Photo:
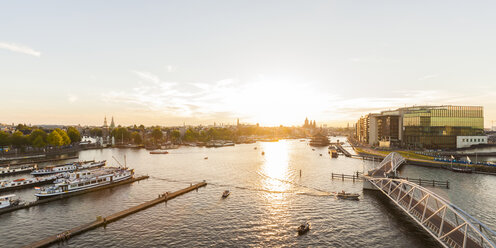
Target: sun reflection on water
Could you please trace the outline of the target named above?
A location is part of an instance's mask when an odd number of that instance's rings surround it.
[[[281,199],[285,196],[280,192],[287,192],[291,186],[288,182],[284,182],[290,180],[289,161],[289,147],[287,141],[280,141],[278,142],[274,142],[262,143],[262,149],[265,153],[264,160],[260,173],[262,177],[262,181],[261,183],[264,190],[266,190],[266,197],[273,199]]]

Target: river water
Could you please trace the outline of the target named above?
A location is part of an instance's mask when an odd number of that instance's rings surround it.
[[[147,180],[90,193],[0,215],[0,247],[18,247],[94,220],[98,216],[105,216],[150,200],[167,191],[175,191],[204,180],[209,184],[205,187],[109,224],[104,228],[97,228],[52,247],[188,247],[209,246],[224,247],[228,246],[247,247],[439,247],[436,243],[403,213],[378,192],[370,191],[362,192],[362,182],[331,180],[331,172],[348,174],[372,167],[375,162],[343,157],[331,159],[327,153],[327,148],[311,148],[307,141],[293,140],[282,140],[278,142],[262,142],[219,148],[182,147],[164,155],[152,155],[144,149],[108,149],[83,151],[79,153],[80,160],[107,160],[109,165],[117,165],[112,156],[122,161],[125,154],[128,166],[134,168],[137,174],[151,176]],[[496,198],[492,190],[496,187],[496,176],[469,174],[458,174],[444,170],[405,165],[400,173],[404,176],[451,181],[451,189],[432,188],[432,190],[448,199],[492,228],[496,230]],[[329,192],[341,190],[363,194],[360,201],[337,200],[329,196]],[[296,227],[306,221],[311,222],[312,230],[304,236],[297,236]],[[32,188],[13,192],[26,200],[35,200]],[[231,196],[221,200],[221,193],[227,189],[231,190]]]

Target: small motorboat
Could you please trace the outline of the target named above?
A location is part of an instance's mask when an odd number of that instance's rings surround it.
[[[359,200],[359,198],[360,194],[354,193],[347,193],[344,191],[342,191],[336,194],[336,198],[340,199],[353,200]]]
[[[225,190],[222,195],[222,198],[225,198],[229,196],[230,195],[230,191],[229,190]]]
[[[307,223],[300,225],[297,229],[299,235],[302,235],[306,233],[310,230],[310,225],[307,221]]]

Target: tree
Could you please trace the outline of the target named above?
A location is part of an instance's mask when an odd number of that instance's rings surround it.
[[[71,143],[73,143],[81,141],[81,137],[80,133],[77,129],[73,127],[69,127],[67,131],[67,135],[69,136]]]
[[[27,138],[25,137],[21,131],[16,131],[12,136],[12,145],[18,148],[19,148],[27,144],[28,142]]]
[[[53,131],[59,132],[57,133],[61,136],[62,140],[62,145],[67,145],[71,144],[71,140],[65,131],[58,128],[57,128]]]
[[[32,131],[28,138],[30,144],[36,147],[41,147],[34,144],[36,139],[38,139],[38,144],[41,144],[38,138],[39,136],[42,142],[46,144],[46,140],[48,135],[47,134],[46,132],[41,129],[36,129]]]
[[[173,130],[171,133],[171,137],[174,143],[176,143],[178,140],[179,142],[179,140],[181,136],[181,134],[179,130]]]
[[[184,139],[185,141],[190,142],[197,140],[197,139],[199,135],[200,134],[191,128],[190,128],[185,132]]]
[[[114,129],[113,129],[111,133],[111,136],[115,137],[115,141],[123,143],[124,141],[125,140],[129,140],[130,136],[130,133],[126,127],[118,127]]]
[[[94,137],[96,136],[98,137],[102,137],[103,135],[103,130],[100,128],[92,128],[90,131],[90,135]]]
[[[132,133],[131,136],[132,139],[135,144],[142,144],[143,141],[142,140],[141,134],[138,132],[136,131]]]
[[[47,145],[42,136],[38,136],[34,139],[35,140],[31,142],[32,146],[39,148],[45,147]]]
[[[56,146],[57,147],[63,145],[63,140],[59,133],[58,132],[54,130],[48,135],[47,139],[48,143],[52,146]]]
[[[0,146],[7,146],[11,145],[11,139],[9,134],[3,131],[0,131]]]
[[[158,127],[157,127],[153,129],[151,135],[154,140],[155,144],[156,143],[162,139],[163,138],[163,134],[160,128]]]

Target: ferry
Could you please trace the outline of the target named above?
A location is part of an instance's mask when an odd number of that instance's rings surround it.
[[[37,169],[37,165],[36,164],[33,166],[23,166],[16,168],[10,168],[10,166],[6,167],[7,168],[0,169],[0,175],[8,175],[22,173],[29,172],[34,170]]]
[[[129,169],[113,167],[108,167],[95,170],[78,171],[71,173],[68,178],[64,180],[60,180],[55,184],[51,186],[37,189],[35,195],[39,198],[43,198],[77,192],[109,185],[114,183],[132,178],[134,174],[134,169]]]
[[[11,195],[6,195],[0,196],[0,210],[7,209],[5,208],[13,207],[19,205],[20,201],[18,197],[17,198],[15,194],[9,194]]]
[[[79,169],[80,170],[88,169],[101,167],[105,165],[106,164],[106,160],[102,160],[104,161],[92,162],[75,162],[71,164],[67,164],[63,166],[48,166],[42,169],[36,170],[30,173],[33,175],[44,175],[60,173],[65,172],[71,172],[75,171]]]

